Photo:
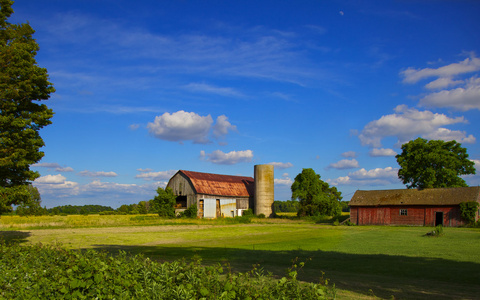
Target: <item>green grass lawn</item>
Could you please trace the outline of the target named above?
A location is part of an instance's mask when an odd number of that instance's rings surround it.
[[[39,226],[34,219],[11,222],[3,216],[0,221],[0,235],[7,239],[19,239],[27,243],[60,243],[69,248],[77,249],[92,248],[114,252],[125,250],[134,254],[141,253],[157,260],[170,260],[197,255],[206,263],[228,263],[234,270],[243,271],[250,270],[253,264],[259,264],[266,270],[281,276],[295,258],[307,262],[300,274],[300,279],[308,281],[318,281],[323,272],[339,289],[339,298],[370,298],[374,295],[381,298],[418,299],[476,299],[480,293],[480,230],[465,228],[445,228],[443,237],[426,237],[425,233],[433,229],[426,227],[342,226],[322,225],[299,221],[281,220],[257,220],[250,224],[227,224],[223,221],[199,220],[163,220],[156,218],[133,218],[129,216],[101,216],[100,226],[94,226],[94,216],[85,216],[84,225],[68,225],[58,219],[52,221],[42,220],[44,226]],[[75,216],[79,224],[82,216]],[[113,221],[116,217],[124,221]],[[126,226],[128,222],[136,226]]]

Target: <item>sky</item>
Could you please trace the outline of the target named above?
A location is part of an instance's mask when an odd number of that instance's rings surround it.
[[[43,159],[31,167],[41,175],[34,183],[41,193],[43,206],[99,204],[113,207],[153,199],[159,186],[163,188],[177,169],[231,175],[253,176],[254,164],[275,164],[275,200],[290,200],[292,180],[305,168],[312,168],[322,179],[341,191],[344,200],[349,200],[357,190],[400,189],[405,187],[397,177],[398,167],[395,156],[400,153],[402,144],[418,137],[460,142],[480,171],[480,1],[437,0],[401,1],[209,1],[44,0],[18,0],[13,6],[12,23],[29,22],[36,32],[34,36],[41,48],[36,57],[38,65],[47,69],[56,92],[44,103],[54,110],[53,123],[39,131],[45,142]],[[480,185],[480,173],[463,177],[469,185]]]

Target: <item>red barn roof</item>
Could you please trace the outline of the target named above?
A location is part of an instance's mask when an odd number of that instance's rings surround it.
[[[176,173],[181,173],[187,177],[191,182],[197,194],[217,195],[224,196],[253,197],[254,193],[254,179],[251,177],[238,176],[214,174],[181,170]]]

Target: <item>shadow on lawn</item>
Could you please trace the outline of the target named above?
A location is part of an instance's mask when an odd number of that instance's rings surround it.
[[[173,260],[183,258],[191,258],[195,255],[200,256],[205,264],[220,263],[228,263],[233,271],[245,272],[252,269],[253,264],[259,264],[267,271],[278,277],[284,276],[286,269],[290,267],[293,259],[298,258],[298,262],[307,261],[305,266],[299,273],[299,279],[304,281],[319,282],[323,272],[338,288],[370,296],[374,295],[381,298],[410,299],[476,299],[480,293],[480,265],[475,263],[451,261],[443,259],[381,255],[372,255],[350,254],[336,252],[295,250],[291,251],[271,251],[213,247],[172,247],[163,245],[155,246],[95,245],[98,250],[104,250],[114,254],[121,250],[134,254],[142,254],[148,257],[162,261]]]
[[[27,238],[31,236],[31,232],[15,231],[0,231],[0,242],[1,240],[6,241],[4,242],[8,244],[11,243],[23,243],[27,241]]]

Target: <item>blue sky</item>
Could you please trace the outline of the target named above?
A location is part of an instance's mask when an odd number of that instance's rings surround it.
[[[302,168],[312,168],[326,181],[338,188],[348,201],[356,190],[404,188],[397,177],[398,165],[394,156],[399,153],[401,144],[417,137],[460,141],[479,168],[480,162],[480,20],[480,1],[194,1],[54,0],[44,1],[24,0],[13,4],[15,12],[10,21],[15,23],[28,21],[36,31],[35,37],[40,46],[36,61],[47,69],[57,92],[45,103],[55,111],[53,124],[40,131],[45,143],[45,157],[32,168],[42,175],[34,184],[41,191],[43,206],[98,204],[116,207],[154,198],[156,186],[163,186],[178,169],[224,174],[252,176],[254,164],[275,163],[275,199],[288,200],[291,196],[290,185]],[[480,185],[480,175],[464,177],[470,185]]]

